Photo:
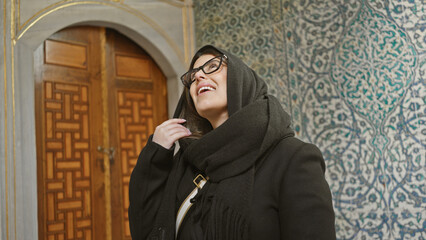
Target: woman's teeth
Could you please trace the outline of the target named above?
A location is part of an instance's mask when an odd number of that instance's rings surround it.
[[[203,87],[201,87],[198,91],[198,95],[203,92],[212,90],[216,90],[214,88],[207,86]]]

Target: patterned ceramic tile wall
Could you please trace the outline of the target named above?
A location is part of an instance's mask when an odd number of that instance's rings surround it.
[[[267,81],[271,93],[277,96],[286,110],[291,113],[295,130],[300,138],[318,145],[325,156],[327,167],[326,176],[332,192],[336,216],[336,231],[338,239],[426,239],[426,82],[426,5],[424,0],[242,0],[195,0],[194,4],[197,45],[213,44],[226,49],[239,56]]]

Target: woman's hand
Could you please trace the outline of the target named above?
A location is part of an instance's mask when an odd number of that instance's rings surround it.
[[[186,120],[184,119],[169,119],[156,127],[152,140],[154,142],[162,146],[167,149],[169,149],[173,146],[174,142],[184,137],[192,135],[191,134],[190,130],[183,126],[182,123],[186,122]]]

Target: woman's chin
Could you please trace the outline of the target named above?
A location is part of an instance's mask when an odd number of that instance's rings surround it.
[[[206,119],[211,123],[214,128],[216,127],[227,119],[228,117],[227,107],[219,109],[216,108],[200,109],[199,110],[197,109],[198,114],[202,117]]]
[[[208,118],[208,116],[216,116],[221,113],[220,109],[208,106],[204,106],[202,107],[198,107],[197,110],[198,114],[203,117],[206,118]]]

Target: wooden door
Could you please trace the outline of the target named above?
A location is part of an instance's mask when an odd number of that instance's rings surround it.
[[[106,33],[106,40],[107,44],[106,53],[107,59],[106,68],[107,81],[110,89],[116,89],[110,92],[109,105],[110,126],[116,126],[109,128],[110,146],[114,146],[117,150],[111,169],[111,190],[112,230],[112,239],[131,239],[128,218],[128,210],[129,202],[128,195],[130,174],[136,163],[139,153],[156,126],[167,119],[167,98],[166,79],[159,68],[147,53],[130,40],[113,30],[108,29]]]
[[[35,58],[36,100],[37,152],[39,228],[39,239],[130,239],[127,216],[129,175],[136,162],[138,152],[145,143],[147,136],[153,132],[153,126],[167,119],[166,93],[165,78],[153,60],[135,44],[115,31],[92,27],[72,27],[54,34],[36,51]]]

